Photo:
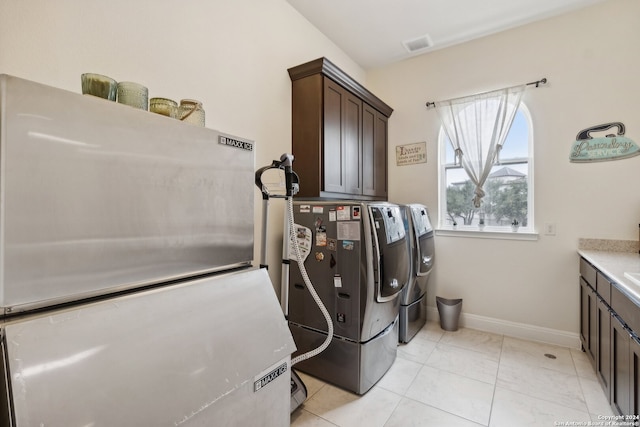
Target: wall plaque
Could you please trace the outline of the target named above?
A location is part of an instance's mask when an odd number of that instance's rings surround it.
[[[427,161],[426,146],[426,142],[418,142],[418,143],[396,146],[396,160],[397,166],[402,166],[421,163],[425,163]]]
[[[570,153],[570,162],[586,162],[614,160],[632,157],[640,154],[640,147],[632,140],[624,136],[625,130],[624,124],[620,122],[614,122],[591,127],[583,130],[578,133],[576,140],[572,145]],[[619,128],[617,134],[608,134],[603,137],[594,137],[590,134],[595,132],[605,131],[613,127]]]

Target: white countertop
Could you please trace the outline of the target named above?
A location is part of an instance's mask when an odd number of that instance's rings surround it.
[[[640,306],[640,286],[624,276],[624,272],[640,273],[640,254],[632,252],[617,252],[590,250],[578,250],[578,253],[610,279],[617,288],[635,302],[636,305]]]

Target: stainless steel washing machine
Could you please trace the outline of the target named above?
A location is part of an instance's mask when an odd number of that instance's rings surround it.
[[[334,336],[329,347],[317,356],[296,364],[297,369],[358,394],[365,394],[385,373],[396,359],[398,340],[398,320],[400,293],[409,280],[409,245],[401,206],[384,202],[334,201],[294,201],[295,235],[303,251],[304,263],[310,278],[333,320]],[[327,326],[324,318],[307,290],[297,264],[292,261],[290,269],[288,315],[290,328],[298,349],[296,356],[319,346],[327,337]]]

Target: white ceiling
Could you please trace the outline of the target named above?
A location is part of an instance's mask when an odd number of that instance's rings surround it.
[[[375,68],[431,51],[574,10],[597,3],[604,0],[286,0],[309,21],[365,69]],[[432,43],[431,47],[409,53],[402,42],[427,35]]]

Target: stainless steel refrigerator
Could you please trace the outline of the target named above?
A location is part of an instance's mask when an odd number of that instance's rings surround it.
[[[0,426],[174,426],[249,425],[280,426],[289,424],[290,389],[289,358],[295,347],[266,270],[252,268],[254,208],[254,142],[94,97],[69,92],[7,75],[0,75],[0,353],[1,357]]]
[[[297,369],[359,394],[364,394],[383,376],[395,360],[398,340],[399,295],[409,279],[409,245],[400,206],[389,203],[368,203],[352,201],[312,201],[296,200],[294,204],[295,236],[305,258],[304,264],[313,285],[331,315],[334,328],[334,337],[328,348],[317,356],[296,364]],[[328,329],[324,318],[307,290],[297,263],[292,261],[289,276],[288,320],[298,351],[294,356],[318,347],[325,339]]]

